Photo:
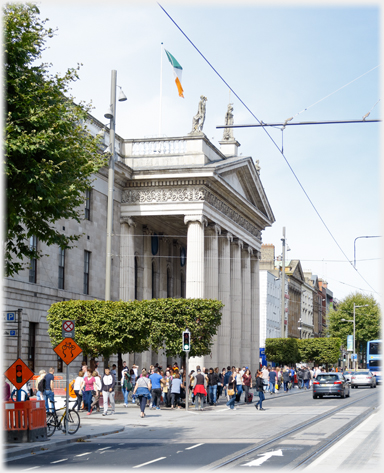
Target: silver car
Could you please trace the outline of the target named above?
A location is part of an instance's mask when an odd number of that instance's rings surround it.
[[[367,370],[357,370],[359,371],[354,371],[351,377],[351,384],[352,388],[357,388],[360,386],[368,386],[372,388],[376,388],[376,378],[371,371]]]
[[[350,382],[351,382],[351,376],[352,376],[354,372],[351,370],[345,370],[343,373],[344,377]]]
[[[343,398],[350,396],[350,384],[343,375],[342,373],[336,372],[330,372],[328,373],[322,373],[316,376],[316,377],[313,381],[312,389],[313,391],[313,399],[320,397],[331,395],[339,396]]]

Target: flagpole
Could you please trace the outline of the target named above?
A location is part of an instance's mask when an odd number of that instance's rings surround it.
[[[163,58],[163,43],[161,43],[161,53],[160,72],[160,92],[159,111],[159,137],[161,137],[162,127],[162,78]]]

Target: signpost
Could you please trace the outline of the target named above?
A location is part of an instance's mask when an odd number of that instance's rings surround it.
[[[186,412],[188,412],[189,396],[189,385],[188,368],[189,354],[191,343],[191,335],[188,329],[182,333],[182,348],[184,352],[185,350],[186,356],[186,363],[185,367],[186,375],[186,383],[185,390],[186,394],[185,399]]]
[[[66,416],[68,416],[69,407],[69,365],[82,351],[82,350],[73,339],[75,331],[75,322],[72,320],[66,320],[62,322],[62,327],[63,339],[54,349],[55,353],[66,363],[66,407]],[[66,435],[68,432],[68,417],[67,417],[66,422]]]
[[[15,387],[17,390],[17,401],[21,401],[21,388],[35,375],[24,362],[19,358],[5,371],[4,375]]]
[[[8,323],[17,323],[17,312],[8,312],[4,311],[3,314],[3,322]]]

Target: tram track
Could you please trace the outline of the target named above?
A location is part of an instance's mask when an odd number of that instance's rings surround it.
[[[210,471],[221,469],[234,463],[240,461],[248,456],[271,446],[275,443],[285,439],[294,433],[298,433],[328,418],[330,418],[336,414],[356,404],[376,395],[375,392],[349,402],[313,419],[300,424],[295,427],[269,439],[253,448],[249,449],[231,457],[207,469]],[[378,406],[369,407],[353,421],[350,422],[342,431],[337,433],[330,438],[323,441],[322,445],[317,449],[313,450],[299,460],[298,464],[292,465],[292,469],[301,469],[307,466],[351,431],[359,425],[376,410]]]

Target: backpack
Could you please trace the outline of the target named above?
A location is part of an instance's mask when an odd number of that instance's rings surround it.
[[[44,376],[39,382],[38,385],[38,390],[43,393],[46,389],[46,381]]]

